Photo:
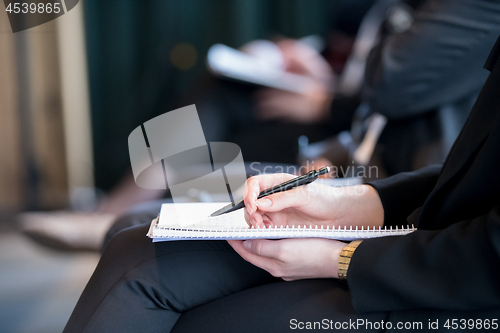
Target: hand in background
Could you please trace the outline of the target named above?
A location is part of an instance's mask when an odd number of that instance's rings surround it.
[[[333,97],[331,90],[331,84],[333,81],[333,74],[328,64],[316,50],[304,44],[294,40],[287,39],[277,43],[283,54],[286,71],[305,76],[311,79],[304,94],[298,94],[281,90],[268,88],[259,90],[256,95],[256,113],[257,117],[263,120],[271,120],[278,119],[292,122],[305,123],[312,123],[321,121],[325,119],[329,116],[329,106]]]

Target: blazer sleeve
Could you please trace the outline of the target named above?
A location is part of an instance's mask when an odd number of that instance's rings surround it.
[[[367,62],[363,92],[363,97],[368,103],[373,111],[384,115],[391,119],[404,118],[417,115],[460,100],[478,93],[489,74],[481,68],[500,32],[500,2],[496,1],[433,0],[424,2],[415,13],[414,20],[409,30],[404,32],[385,35],[371,52]]]
[[[392,311],[422,308],[465,310],[500,307],[500,223],[500,204],[484,215],[476,218],[455,223],[442,230],[418,230],[408,235],[364,240],[356,250],[352,258],[347,277],[355,310],[360,313],[376,311]]]
[[[434,187],[441,171],[442,165],[431,165],[412,172],[400,173],[388,178],[375,181],[368,184],[376,189],[381,199],[384,210],[384,225],[389,226],[399,226],[407,224],[407,217],[416,209],[422,206],[428,196]]]

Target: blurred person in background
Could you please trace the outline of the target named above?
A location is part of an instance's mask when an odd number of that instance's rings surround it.
[[[500,31],[500,24],[497,14],[499,3],[479,1],[413,0],[395,2],[386,12],[386,17],[380,28],[378,38],[367,59],[362,91],[362,103],[356,111],[350,130],[339,135],[322,147],[317,165],[345,165],[350,163],[377,165],[379,177],[417,169],[424,166],[443,161],[457,136],[487,76],[480,66]],[[356,161],[358,153],[367,147],[372,148],[361,161]],[[377,117],[383,118],[383,124],[376,124]],[[484,9],[490,5],[492,10]]]
[[[282,70],[303,75],[310,79],[310,86],[302,94],[297,94],[230,81],[213,77],[204,78],[200,84],[190,90],[180,105],[196,104],[207,141],[225,141],[237,143],[241,147],[245,160],[295,164],[297,160],[298,145],[297,140],[301,135],[307,135],[312,141],[321,140],[340,131],[335,128],[348,129],[350,116],[343,123],[337,120],[332,127],[327,120],[334,118],[329,115],[329,106],[334,94],[333,88],[336,75],[340,73],[350,52],[361,20],[372,4],[374,0],[358,0],[356,1],[343,1],[336,5],[331,31],[322,46],[312,46],[304,41],[277,37],[274,42],[268,41],[280,55]],[[93,250],[100,248],[104,234],[116,216],[128,210],[135,204],[169,195],[163,190],[148,190],[140,188],[136,185],[130,172],[97,204],[96,213],[29,213],[22,216],[24,232],[38,242],[54,248]],[[342,104],[346,114],[352,114],[360,101],[356,96]],[[256,41],[240,47],[243,52],[255,53]]]
[[[317,52],[297,41],[283,40],[277,43],[283,52],[287,70],[310,77],[317,83],[310,90],[310,94],[299,96],[273,89],[262,89],[251,95],[248,89],[230,83],[230,88],[224,83],[220,90],[198,104],[198,110],[205,129],[207,141],[230,141],[239,144],[246,160],[268,160],[280,156],[275,162],[293,163],[298,151],[296,143],[299,136],[308,133],[302,130],[294,131],[294,126],[308,125],[314,134],[342,132],[328,142],[319,156],[305,156],[316,160],[315,167],[325,164],[348,165],[373,123],[373,114],[382,114],[388,123],[378,130],[379,139],[372,142],[373,148],[364,163],[377,163],[381,170],[378,177],[411,170],[443,160],[457,135],[487,75],[480,67],[500,30],[500,23],[497,19],[496,2],[465,0],[461,1],[435,0],[408,1],[380,0],[371,9],[363,21],[350,58],[337,88],[338,93],[332,94],[329,84],[333,73]],[[135,185],[131,182],[107,202],[109,208],[116,202],[120,212],[131,197]],[[358,108],[360,92],[363,103]],[[365,77],[358,73],[366,68]],[[484,10],[485,6],[490,6],[492,10]]]
[[[373,114],[382,114],[387,120],[374,151],[380,166],[387,175],[414,170],[420,167],[443,161],[458,133],[487,76],[480,66],[500,31],[500,25],[495,10],[484,10],[484,1],[463,0],[458,2],[442,0],[379,0],[369,11],[362,22],[350,56],[334,90],[330,89],[334,71],[318,51],[297,40],[283,39],[276,42],[282,52],[286,70],[309,77],[314,83],[305,95],[275,89],[250,87],[232,82],[220,81],[216,88],[197,99],[187,102],[196,102],[207,141],[229,141],[239,144],[246,160],[296,164],[298,151],[297,139],[302,135],[311,135],[313,142],[326,135],[347,131],[334,138],[334,148],[322,154],[334,165],[346,163],[363,139]],[[488,6],[496,9],[497,2],[488,2]]]
[[[333,135],[332,139],[318,145],[321,149],[306,149],[301,161],[316,160],[315,167],[324,165],[347,166],[352,163],[363,165],[374,164],[380,168],[378,178],[442,162],[458,134],[486,78],[486,74],[480,70],[481,56],[487,53],[500,29],[495,13],[482,10],[483,2],[463,0],[458,2],[439,0],[380,0],[375,3],[363,19],[349,59],[336,84],[331,66],[316,50],[299,40],[283,39],[275,43],[280,48],[284,70],[309,78],[311,83],[305,93],[299,94],[277,89],[250,87],[223,81],[218,87],[196,101],[208,141],[230,141],[239,145],[247,161],[261,161],[296,164],[299,151],[298,137],[305,136],[314,142]],[[241,49],[252,54],[252,42]]]
[[[359,89],[355,89],[347,94],[338,90],[336,77],[347,75],[343,72],[347,60],[352,50],[356,34],[365,15],[370,9],[374,1],[368,0],[342,2],[334,14],[336,18],[335,23],[324,43],[319,43],[313,38],[293,39],[278,37],[270,41],[252,41],[242,46],[240,50],[263,62],[273,64],[281,70],[308,78],[308,86],[299,93],[221,79],[212,80],[202,86],[198,93],[191,91],[183,100],[182,105],[196,104],[205,133],[207,141],[229,141],[239,145],[246,160],[253,161],[296,164],[299,147],[298,138],[303,135],[308,136],[311,142],[319,141],[349,128],[353,114],[360,102]]]

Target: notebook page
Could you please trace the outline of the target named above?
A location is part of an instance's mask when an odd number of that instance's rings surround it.
[[[163,204],[161,208],[159,221],[157,225],[158,228],[176,228],[181,227],[186,228],[190,227],[203,228],[217,227],[238,228],[248,228],[248,224],[244,221],[244,210],[242,209],[215,217],[209,217],[212,213],[230,203],[219,203],[176,203],[178,204],[169,203]]]

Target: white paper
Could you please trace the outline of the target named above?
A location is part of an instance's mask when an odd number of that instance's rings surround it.
[[[174,203],[163,204],[161,208],[158,227],[169,228],[176,228],[181,227],[185,228],[189,227],[204,228],[218,227],[237,228],[248,228],[248,224],[244,221],[244,210],[242,209],[215,217],[209,217],[211,214],[230,203],[219,202],[217,203],[182,203],[172,204]]]

